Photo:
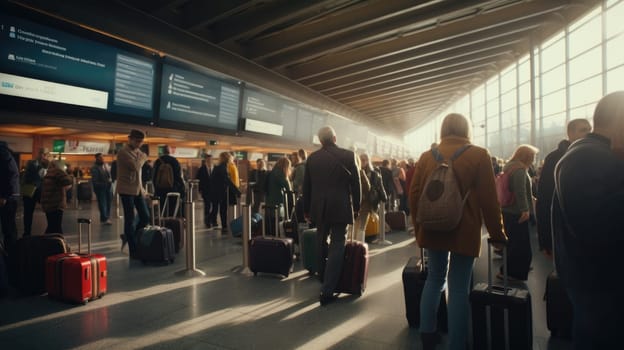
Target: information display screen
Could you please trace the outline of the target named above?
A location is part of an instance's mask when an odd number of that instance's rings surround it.
[[[236,130],[238,126],[240,93],[240,86],[233,82],[227,82],[199,71],[170,64],[164,62],[162,72],[160,109],[160,122],[168,121],[195,126]]]
[[[245,118],[245,130],[255,132],[269,134],[307,143],[313,143],[313,139],[320,127],[324,125],[326,116],[323,112],[315,111],[312,107],[308,108],[304,105],[292,101],[267,92],[247,88],[244,92],[243,97],[243,118]]]
[[[149,118],[153,117],[157,57],[138,54],[27,20],[5,14],[0,14],[0,94],[17,97],[65,104],[91,108],[112,113]]]

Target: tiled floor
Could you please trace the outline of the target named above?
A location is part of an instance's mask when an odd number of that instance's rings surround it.
[[[144,266],[140,262],[127,260],[127,252],[120,252],[118,235],[122,228],[123,220],[115,218],[112,226],[93,225],[93,250],[106,255],[109,263],[109,293],[103,298],[83,306],[70,305],[49,299],[45,296],[19,297],[13,295],[0,301],[0,349],[294,349],[420,349],[418,330],[408,328],[405,320],[401,272],[408,258],[417,252],[413,237],[403,232],[392,233],[387,237],[395,244],[388,246],[370,245],[370,266],[367,290],[361,298],[343,296],[334,304],[321,308],[318,302],[319,282],[307,274],[298,261],[291,276],[283,279],[267,275],[254,277],[239,273],[242,260],[242,246],[239,239],[219,235],[217,231],[197,230],[197,265],[207,273],[205,277],[186,277],[175,273],[185,269],[184,253],[170,266]],[[545,277],[551,271],[550,263],[536,253],[528,285],[533,297],[534,335],[534,349],[568,349],[569,342],[558,339],[550,341],[545,325],[544,304],[542,300]],[[73,247],[77,247],[76,217],[88,215],[97,219],[97,208],[86,205],[86,209],[66,211],[64,223],[66,237]],[[476,267],[475,281],[486,280],[485,259],[478,259]],[[39,211],[35,219],[35,232],[44,230],[45,218]],[[198,218],[198,228],[203,226]]]

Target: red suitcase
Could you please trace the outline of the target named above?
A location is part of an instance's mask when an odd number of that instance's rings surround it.
[[[106,258],[100,254],[91,254],[91,219],[78,218],[79,234],[79,253],[68,253],[55,255],[47,258],[46,265],[46,279],[45,283],[48,296],[62,300],[75,303],[83,303],[102,297],[107,291],[107,265]],[[88,250],[87,254],[80,254],[81,244],[82,224],[88,224]]]
[[[358,295],[362,295],[366,287],[368,271],[369,256],[368,255],[368,245],[362,242],[351,240],[346,243],[342,272],[340,279],[335,291],[337,293],[345,293]]]

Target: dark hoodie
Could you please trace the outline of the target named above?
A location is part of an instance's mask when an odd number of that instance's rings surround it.
[[[20,190],[19,187],[19,171],[13,155],[6,142],[0,140],[0,198],[4,198],[7,199],[13,197],[19,197]]]
[[[547,155],[544,162],[537,186],[537,198],[536,207],[537,229],[540,250],[552,251],[551,216],[551,208],[552,198],[555,187],[554,173],[556,165],[563,156],[570,145],[569,140],[563,140],[558,144],[558,148]]]

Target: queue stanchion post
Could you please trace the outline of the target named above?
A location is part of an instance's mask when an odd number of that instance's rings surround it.
[[[241,237],[243,250],[242,269],[239,270],[241,274],[249,276],[253,275],[253,273],[250,269],[250,251],[251,229],[251,205],[246,203],[242,204],[243,231]]]
[[[72,199],[71,205],[72,209],[79,209],[78,203],[78,199],[77,192],[78,192],[77,185],[77,181],[76,177],[72,177],[72,190],[71,195],[72,195],[71,199]]]
[[[205,272],[197,268],[196,263],[195,236],[196,232],[195,217],[195,203],[188,198],[185,204],[186,232],[186,269],[176,272],[176,274],[190,276],[206,276]]]
[[[386,245],[391,245],[392,241],[386,240],[385,234],[386,230],[385,209],[385,203],[381,203],[379,207],[379,221],[380,219],[379,229],[380,231],[377,239],[376,239],[372,242],[373,244]]]

